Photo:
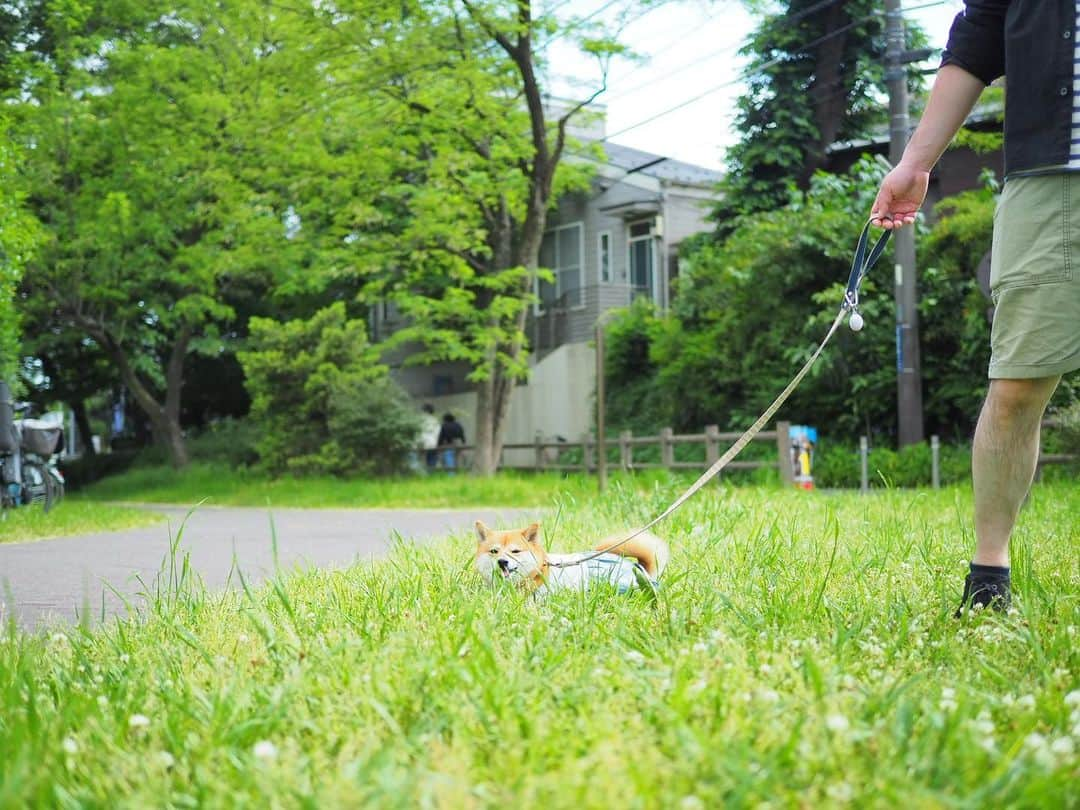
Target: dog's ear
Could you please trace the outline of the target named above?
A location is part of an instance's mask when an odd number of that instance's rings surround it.
[[[539,522],[534,522],[523,531],[523,536],[526,541],[530,543],[537,543],[539,539],[540,526]]]
[[[491,531],[482,521],[478,520],[474,523],[478,542],[482,543],[486,541]]]

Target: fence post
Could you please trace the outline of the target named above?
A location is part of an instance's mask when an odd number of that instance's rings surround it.
[[[587,474],[591,472],[594,466],[592,457],[593,449],[593,443],[592,438],[587,432],[582,435],[581,445],[582,447],[582,466],[585,473]]]
[[[674,445],[672,439],[673,433],[673,429],[669,427],[661,428],[660,434],[661,444],[661,464],[666,469],[671,469],[674,462]]]
[[[545,467],[544,450],[542,442],[542,435],[540,431],[537,431],[535,435],[535,466],[538,471],[542,471]]]
[[[619,439],[620,457],[620,463],[623,470],[630,471],[633,466],[631,446],[629,442],[632,436],[632,431],[625,430],[620,433]]]
[[[781,421],[776,424],[777,443],[781,481],[786,485],[794,485],[794,470],[791,458],[790,433],[790,421]]]
[[[860,491],[864,493],[868,492],[869,488],[868,471],[868,438],[865,436],[860,436],[860,460],[861,464],[860,483]]]
[[[714,463],[719,459],[719,427],[714,424],[705,426],[705,441],[706,463],[706,469],[711,468]],[[723,471],[714,476],[715,481],[719,483]]]
[[[932,486],[935,490],[940,488],[940,441],[937,435],[931,436],[932,472]]]

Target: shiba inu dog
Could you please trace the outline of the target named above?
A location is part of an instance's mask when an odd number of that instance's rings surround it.
[[[646,532],[613,550],[588,561],[591,552],[563,554],[549,554],[541,543],[539,522],[522,529],[498,531],[488,528],[482,521],[476,521],[475,526],[478,542],[475,559],[476,568],[484,578],[492,581],[507,580],[528,593],[568,587],[587,588],[590,582],[607,582],[623,592],[634,587],[655,588],[670,556],[667,544],[657,536]],[[619,536],[596,543],[594,551],[601,551],[619,541]]]

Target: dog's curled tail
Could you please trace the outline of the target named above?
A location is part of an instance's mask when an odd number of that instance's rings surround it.
[[[670,557],[669,547],[664,540],[650,532],[646,532],[614,548],[611,547],[618,543],[620,538],[609,538],[601,542],[594,547],[595,551],[610,551],[619,555],[636,559],[652,579],[656,580],[662,575]]]

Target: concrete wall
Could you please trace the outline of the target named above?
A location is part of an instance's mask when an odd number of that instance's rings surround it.
[[[510,420],[505,440],[507,444],[532,443],[538,431],[547,440],[554,440],[557,435],[569,440],[577,440],[594,426],[595,351],[590,344],[574,343],[558,348],[533,367],[528,383],[515,388],[511,405]],[[467,443],[471,444],[475,438],[476,392],[421,399],[421,403],[431,402],[440,418],[447,412],[453,413],[465,428]],[[507,464],[531,465],[535,457],[533,450],[504,452],[504,459]]]

